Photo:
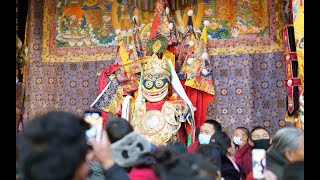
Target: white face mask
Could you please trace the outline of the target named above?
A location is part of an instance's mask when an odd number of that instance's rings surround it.
[[[209,144],[211,137],[210,135],[199,134],[199,139],[198,137],[200,144]]]
[[[236,145],[240,145],[244,142],[243,141],[242,142],[240,137],[236,137],[236,135],[233,139],[233,141]]]

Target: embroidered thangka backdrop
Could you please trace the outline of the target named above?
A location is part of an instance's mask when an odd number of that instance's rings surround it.
[[[259,3],[255,0],[250,1],[237,1],[243,4],[237,7],[241,17],[236,16],[235,28],[233,27],[230,34],[234,39],[227,41],[215,41],[208,46],[211,46],[210,54],[214,54],[211,59],[213,66],[213,74],[216,92],[215,96],[215,100],[210,103],[207,113],[207,118],[217,119],[225,129],[224,130],[232,134],[236,126],[244,126],[250,129],[255,126],[259,125],[265,127],[273,134],[277,129],[286,126],[292,126],[294,125],[285,121],[286,107],[286,88],[284,84],[286,76],[285,71],[285,66],[283,60],[283,47],[281,43],[283,43],[282,27],[290,22],[285,13],[285,2],[277,0],[273,1],[268,1],[268,19],[269,23],[265,24],[263,21],[259,21],[265,26],[264,30],[260,28],[260,33],[255,38],[249,37],[255,34],[253,32],[241,32],[241,29],[249,31],[250,21],[243,21],[251,19],[249,16],[258,15],[252,11],[260,11],[253,6],[258,4],[263,6],[264,3]],[[231,1],[221,1],[220,3],[227,6]],[[220,16],[224,12],[229,12],[221,10]],[[251,30],[257,30],[257,28],[252,27]],[[217,0],[211,2],[219,3]],[[243,37],[237,37],[241,34]],[[242,38],[243,42],[238,40]]]
[[[38,114],[44,113],[51,110],[62,110],[74,112],[80,115],[82,114],[83,110],[89,108],[90,103],[97,97],[97,85],[98,77],[96,73],[101,71],[108,66],[111,61],[82,62],[74,63],[69,62],[67,63],[54,63],[42,62],[42,38],[43,30],[42,32],[43,8],[43,1],[30,0],[28,32],[29,61],[27,67],[25,110],[23,118],[26,123],[33,117]]]
[[[256,125],[262,125],[273,131],[290,123],[284,121],[285,113],[285,88],[283,84],[285,77],[285,71],[281,56],[283,55],[282,27],[285,23],[284,18],[284,6],[281,0],[254,0],[248,1],[222,0],[200,1],[194,6],[189,6],[182,10],[177,10],[173,13],[178,26],[182,27],[186,25],[187,11],[191,8],[195,11],[193,21],[196,29],[201,28],[202,19],[208,19],[212,22],[208,29],[209,37],[209,49],[213,71],[216,93],[216,99],[208,106],[207,117],[216,119],[231,132],[237,126],[246,126],[250,128]],[[71,42],[79,39],[81,32],[74,32],[78,39],[67,35],[76,29],[59,28],[65,33],[67,39],[71,37],[72,41],[62,41],[65,39],[51,36],[50,28],[45,30],[57,20],[56,16],[48,22],[43,24],[43,19],[48,18],[48,14],[44,16],[43,13],[51,10],[45,10],[45,3],[54,2],[48,0],[42,1],[30,0],[28,32],[29,62],[27,68],[25,112],[22,118],[26,121],[38,114],[53,110],[62,110],[75,112],[81,114],[94,100],[98,96],[97,87],[98,76],[95,74],[106,68],[113,61],[93,61],[97,51],[100,58],[104,56],[103,49],[110,55],[113,41],[105,41],[105,46],[96,40],[91,40],[97,45],[85,47],[87,42]],[[113,1],[111,9],[115,6],[117,11],[109,10],[110,6],[99,6],[100,20],[99,28],[103,30],[103,21],[107,22],[108,33],[112,36],[114,29],[121,28],[122,32],[134,26],[129,20],[133,14],[120,14],[114,13],[124,11],[125,7]],[[152,13],[144,12],[137,12],[139,24],[150,25],[148,19],[152,18]],[[144,35],[148,33],[150,26],[144,26],[141,30],[142,41],[144,41]],[[83,53],[92,56],[81,59]],[[89,23],[90,19],[85,22],[80,18],[80,23]],[[102,38],[101,31],[97,32],[100,36],[95,38]],[[220,11],[223,6],[228,11]],[[234,2],[237,2],[237,6],[232,6]],[[68,1],[53,1],[63,3]],[[240,13],[238,18],[234,13]],[[64,18],[64,23],[70,20]],[[108,11],[112,14],[103,14]],[[43,59],[44,55],[50,58]],[[115,18],[119,23],[113,22]],[[93,33],[88,32],[87,37]],[[100,1],[108,3],[112,1]],[[89,8],[83,9],[87,12]],[[254,18],[254,22],[249,20]],[[113,17],[110,21],[109,16]],[[123,26],[119,25],[122,21]]]

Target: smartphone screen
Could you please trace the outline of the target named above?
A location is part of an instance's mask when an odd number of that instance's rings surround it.
[[[103,117],[102,119],[101,112],[99,111],[90,111],[88,110],[84,112],[83,117],[86,122],[90,124],[91,128],[90,129],[86,131],[86,135],[88,139],[90,138],[94,138],[98,141],[100,141],[101,137],[102,129]]]
[[[266,151],[263,149],[253,149],[252,152],[252,166],[253,178],[256,179],[263,179],[264,177],[264,173],[266,169]]]

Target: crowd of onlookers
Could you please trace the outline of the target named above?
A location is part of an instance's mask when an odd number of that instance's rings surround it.
[[[263,175],[265,180],[304,180],[304,132],[298,129],[290,127],[285,127],[278,130],[273,137],[266,128],[258,126],[250,130],[245,127],[237,127],[230,135],[223,131],[219,122],[209,119],[201,126],[197,140],[187,147],[183,142],[170,142],[158,147],[148,141],[142,136],[135,132],[127,120],[120,118],[109,119],[106,123],[100,141],[94,138],[88,139],[85,132],[91,127],[83,118],[68,112],[55,111],[34,118],[25,128],[23,132],[17,135],[17,178],[25,180],[108,180],[158,180],[162,179],[167,180],[212,180],[216,179],[233,180],[253,180],[252,149],[262,149],[266,151],[266,165]]]

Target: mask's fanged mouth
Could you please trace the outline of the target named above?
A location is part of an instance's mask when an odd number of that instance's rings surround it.
[[[161,96],[169,90],[166,88],[165,89],[157,93],[149,93],[143,90],[144,94],[144,96],[147,96],[149,98],[156,98],[163,97]]]

